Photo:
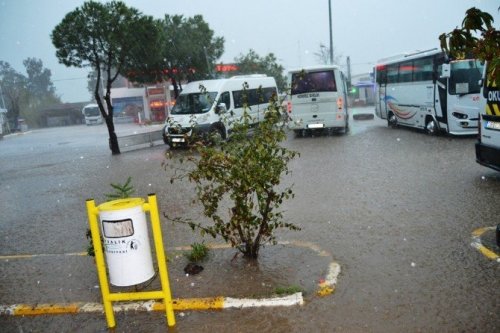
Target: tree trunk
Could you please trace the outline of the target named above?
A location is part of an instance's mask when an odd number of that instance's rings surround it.
[[[110,116],[106,117],[106,124],[108,129],[109,137],[109,146],[113,156],[121,153],[119,148],[118,139],[115,131],[113,122],[112,117],[109,121],[109,117]]]

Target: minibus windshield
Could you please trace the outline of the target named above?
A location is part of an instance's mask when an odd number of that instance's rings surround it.
[[[199,114],[204,113],[209,111],[216,97],[217,93],[215,92],[209,92],[205,93],[197,93],[183,94],[179,95],[173,108],[170,114]]]

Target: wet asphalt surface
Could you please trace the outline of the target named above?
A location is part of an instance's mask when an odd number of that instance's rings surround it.
[[[383,120],[375,119],[351,121],[349,134],[316,135],[299,138],[290,133],[286,146],[301,153],[290,165],[293,174],[283,179],[283,184],[293,184],[296,197],[284,204],[286,220],[302,228],[301,232],[278,231],[279,240],[313,244],[329,254],[325,259],[308,249],[282,245],[264,248],[257,264],[234,258],[234,250],[213,250],[200,275],[186,277],[182,270],[188,260],[178,248],[203,240],[185,226],[172,224],[162,217],[163,237],[169,260],[169,274],[174,298],[215,296],[254,297],[271,294],[276,286],[298,285],[304,290],[305,305],[289,307],[176,312],[177,327],[167,329],[163,312],[116,314],[117,332],[496,332],[500,331],[500,264],[487,258],[471,246],[472,232],[478,228],[496,226],[500,221],[500,174],[475,163],[474,137],[428,136],[421,132],[404,128],[390,129]],[[91,257],[62,255],[85,251],[87,222],[85,199],[94,198],[97,204],[105,201],[105,193],[111,192],[110,183],[122,183],[131,175],[137,196],[146,197],[148,193],[157,193],[161,214],[202,219],[201,208],[194,200],[194,188],[187,182],[169,182],[173,170],[162,167],[168,146],[161,144],[112,156],[107,146],[107,132],[105,126],[89,127],[83,126],[43,129],[6,137],[0,141],[0,255],[48,254],[44,256],[0,259],[0,304],[39,303],[101,302],[94,262]],[[0,316],[0,332],[107,332],[104,314],[79,314],[26,317]],[[338,262],[342,269],[335,293],[323,298],[314,292],[330,260]],[[137,125],[117,124],[118,134],[139,130]],[[190,153],[185,150],[175,150],[172,164]],[[484,238],[493,251],[500,252],[489,232]],[[372,109],[353,109],[353,113],[368,112]]]

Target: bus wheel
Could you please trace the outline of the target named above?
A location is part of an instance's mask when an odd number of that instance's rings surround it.
[[[425,128],[426,132],[430,135],[437,135],[439,132],[439,128],[437,123],[433,117],[427,119]]]
[[[392,128],[396,128],[397,126],[397,118],[394,113],[391,112],[388,116],[388,126]]]

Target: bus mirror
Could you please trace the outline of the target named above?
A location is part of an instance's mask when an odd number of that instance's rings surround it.
[[[441,74],[441,78],[450,78],[450,68],[451,68],[450,64],[443,64],[442,67]]]

